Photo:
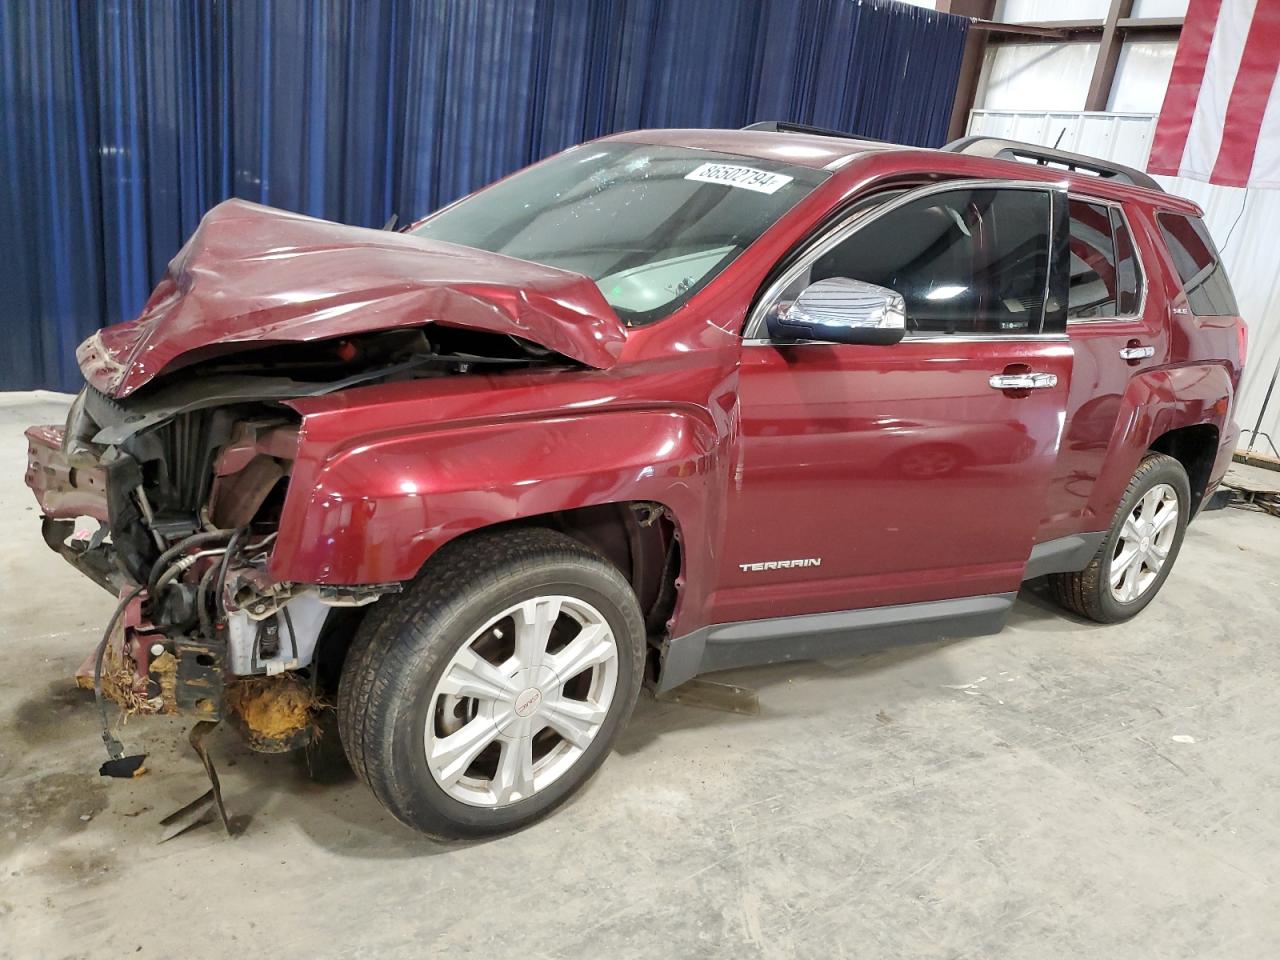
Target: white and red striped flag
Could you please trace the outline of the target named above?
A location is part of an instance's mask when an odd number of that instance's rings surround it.
[[[1149,173],[1186,177],[1228,186],[1280,187],[1280,86],[1276,82],[1280,59],[1280,0],[1190,0],[1162,109],[1157,124],[1148,165]]]

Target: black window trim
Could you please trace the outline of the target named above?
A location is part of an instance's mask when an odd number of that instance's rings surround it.
[[[939,193],[963,190],[1004,189],[1040,191],[1050,197],[1047,234],[1051,239],[1048,255],[1052,256],[1054,198],[1065,197],[1066,191],[1056,184],[1032,180],[956,179],[945,180],[911,189],[880,206],[837,221],[821,234],[758,294],[749,311],[742,342],[744,346],[777,346],[781,342],[768,338],[765,319],[768,309],[782,292],[821,256],[867,225],[920,198]],[[1045,294],[1039,331],[1014,334],[986,333],[944,334],[906,334],[902,341],[952,343],[960,342],[1041,341],[1060,341],[1068,339],[1065,330],[1045,330],[1045,317],[1053,271],[1051,261],[1046,270]],[[826,341],[788,341],[787,346],[830,344]]]
[[[1137,313],[1116,314],[1111,316],[1101,317],[1067,318],[1068,328],[1101,323],[1131,323],[1141,321],[1145,315],[1148,288],[1146,267],[1141,254],[1131,219],[1127,215],[1123,202],[1067,191],[1067,201],[1075,200],[1093,205],[1106,207],[1118,212],[1129,234],[1135,260],[1139,290]],[[1116,248],[1114,227],[1112,227],[1113,252]],[[1119,291],[1117,287],[1117,305],[1119,300]]]

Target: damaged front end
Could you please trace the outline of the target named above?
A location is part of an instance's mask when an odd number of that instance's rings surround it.
[[[346,585],[292,582],[268,573],[303,429],[292,401],[383,383],[507,370],[607,368],[618,360],[626,330],[590,279],[562,270],[417,237],[345,226],[230,200],[212,209],[174,260],[137,319],[99,331],[80,346],[76,357],[87,381],[62,426],[31,426],[26,480],[40,504],[47,545],[121,601],[102,640],[77,673],[78,683],[93,687],[103,711],[103,738],[113,762],[136,775],[142,758],[124,758],[104,707],[111,700],[129,714],[176,714],[198,719],[190,739],[210,775],[213,798],[227,823],[203,738],[216,722],[228,718],[259,751],[279,752],[308,744],[340,663],[325,676],[325,650],[340,660],[360,608],[401,587],[399,583]]]
[[[590,279],[566,271],[419,237],[350,227],[232,199],[212,209],[174,260],[137,319],[99,331],[80,346],[76,355],[87,382],[63,425],[30,427],[27,481],[41,505],[45,542],[98,584],[123,600],[108,635],[79,675],[131,713],[178,713],[209,721],[230,715],[258,750],[288,749],[310,738],[318,700],[316,655],[325,631],[335,629],[334,609],[368,604],[399,584],[342,587],[272,581],[267,570],[299,441],[300,422],[289,401],[384,382],[529,367],[607,367],[615,363],[626,335],[622,325]]]
[[[350,631],[351,618],[337,615],[400,589],[399,583],[340,586],[275,581],[267,572],[299,440],[300,421],[284,402],[373,382],[456,375],[472,370],[564,363],[557,356],[526,348],[513,338],[442,329],[433,343],[420,331],[386,331],[349,338],[239,353],[231,360],[206,361],[120,401],[88,386],[78,395],[63,426],[31,426],[26,480],[40,504],[45,542],[85,574],[124,602],[109,634],[78,671],[77,680],[132,714],[177,714],[207,721],[229,719],[259,751],[279,753],[311,742],[325,693],[317,660],[327,631]]]
[[[44,540],[101,587],[127,599],[101,649],[91,653],[77,673],[77,683],[97,689],[129,714],[175,714],[213,721],[229,717],[256,749],[274,752],[304,745],[312,738],[320,699],[315,664],[318,643],[333,607],[365,604],[399,585],[343,589],[270,582],[266,569],[297,444],[298,425],[283,410],[252,402],[157,415],[159,405],[117,404],[88,387],[75,401],[65,427],[30,427],[27,480],[41,505]]]

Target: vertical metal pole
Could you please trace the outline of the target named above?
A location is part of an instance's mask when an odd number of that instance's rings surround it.
[[[1088,111],[1106,111],[1124,39],[1118,27],[1119,20],[1130,16],[1135,0],[1112,0],[1107,15],[1084,109]]]
[[[1263,419],[1267,410],[1277,382],[1280,377],[1280,357],[1278,357],[1275,370],[1272,375],[1266,392],[1263,399],[1261,408],[1250,437],[1250,441],[1246,451],[1246,455],[1252,453],[1255,441],[1260,432]],[[1274,442],[1271,447],[1275,450]]]
[[[970,30],[966,39],[965,49],[959,74],[947,139],[952,140],[966,136],[970,112],[973,108],[988,40],[987,32]],[[942,12],[979,19],[989,19],[995,14],[995,0],[940,0],[937,9]]]

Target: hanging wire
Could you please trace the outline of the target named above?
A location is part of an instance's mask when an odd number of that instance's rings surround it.
[[[1225,252],[1233,234],[1244,213],[1247,206],[1249,195],[1249,188],[1246,186],[1240,209],[1235,218],[1227,234],[1222,246],[1222,252]]]

